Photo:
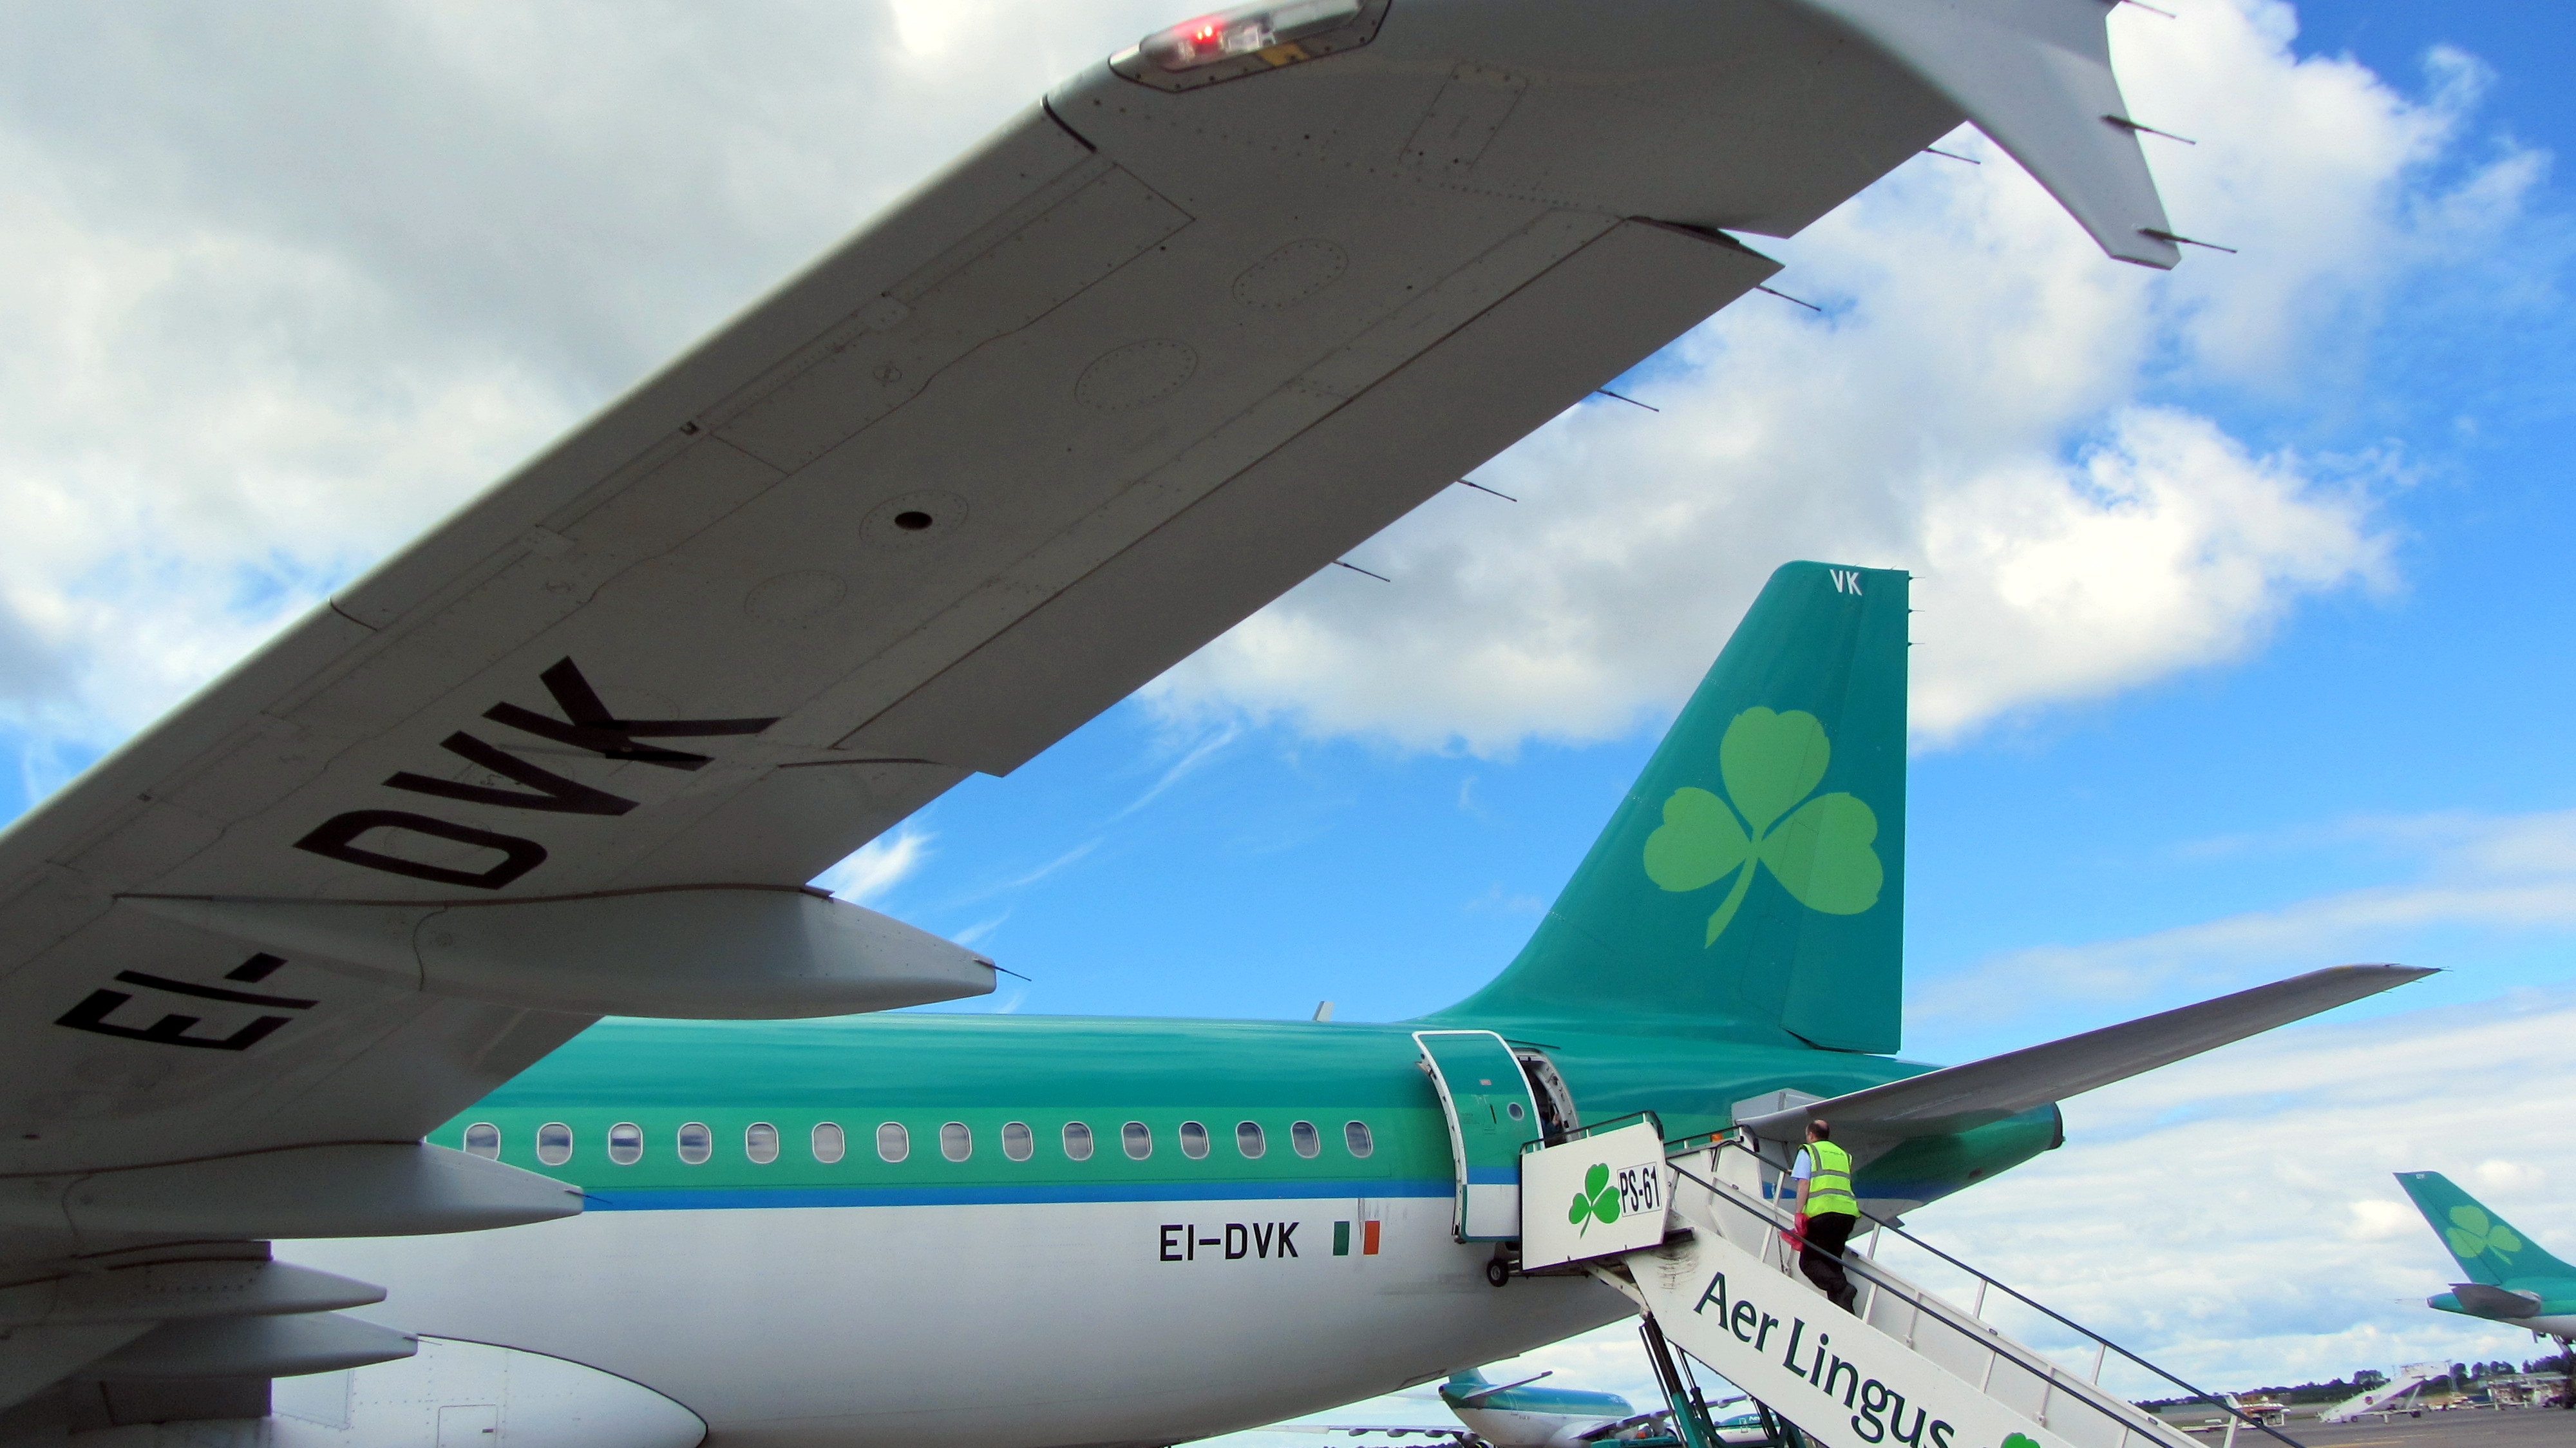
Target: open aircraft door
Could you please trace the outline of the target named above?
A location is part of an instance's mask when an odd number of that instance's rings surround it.
[[[1458,1185],[1453,1227],[1461,1242],[1517,1239],[1520,1231],[1520,1147],[1543,1133],[1539,1112],[1520,1063],[1505,1040],[1494,1032],[1460,1030],[1413,1033],[1447,1118]]]

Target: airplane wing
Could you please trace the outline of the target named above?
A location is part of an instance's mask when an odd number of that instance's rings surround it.
[[[2473,1314],[2498,1319],[2516,1319],[2534,1316],[2546,1303],[2539,1293],[2480,1283],[2452,1283],[2449,1289],[2462,1306]]]
[[[1475,1437],[1472,1431],[1457,1425],[1441,1426],[1429,1425],[1329,1424],[1283,1423],[1270,1425],[1258,1431],[1270,1431],[1324,1434],[1340,1434],[1357,1437],[1375,1434],[1397,1437],[1419,1434],[1428,1437],[1448,1437],[1463,1443]]]
[[[1591,1442],[1610,1437],[1670,1417],[1672,1410],[1666,1409],[1639,1414],[1604,1424],[1577,1435],[1578,1441]]]
[[[312,613],[0,834],[0,1260],[24,1283],[199,1249],[264,1262],[266,1238],[466,1230],[576,1211],[560,1185],[418,1139],[603,1014],[785,1016],[884,1008],[989,990],[988,962],[804,884],[971,773],[1003,774],[1769,276],[1776,265],[1725,233],[1792,234],[1959,123],[1967,104],[1922,78],[1921,40],[1826,3],[1299,0],[1164,31],[1070,80],[750,309]],[[0,1346],[0,1403],[135,1326],[257,1299],[269,1315],[347,1304],[363,1283],[193,1296],[133,1276],[41,1354],[19,1333]],[[2062,49],[2059,29],[2102,24],[2099,0],[1958,0],[1985,48]],[[2041,89],[2014,116],[2099,136],[2091,100]]]
[[[1808,1121],[1821,1118],[1832,1122],[1837,1140],[1866,1156],[1906,1138],[1954,1133],[2010,1117],[2435,973],[2431,969],[2389,965],[2348,965],[2314,971],[2274,983],[2025,1049],[1758,1116],[1738,1123],[1766,1143],[1802,1141]]]

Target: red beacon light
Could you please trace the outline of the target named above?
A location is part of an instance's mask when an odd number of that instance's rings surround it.
[[[1360,17],[1364,7],[1360,0],[1286,0],[1282,3],[1244,5],[1196,18],[1153,34],[1140,42],[1136,52],[1154,67],[1168,73],[1186,72],[1254,56],[1271,66],[1285,66],[1314,56],[1300,42],[1344,29]]]

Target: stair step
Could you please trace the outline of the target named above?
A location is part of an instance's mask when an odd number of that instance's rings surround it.
[[[2195,1439],[1878,1263],[1852,1252],[1844,1265],[1859,1293],[1857,1317],[1835,1306],[1800,1275],[1779,1233],[1781,1218],[1763,1198],[1761,1162],[1742,1148],[1726,1144],[1674,1157],[1664,1241],[1588,1262],[1590,1270],[1635,1299],[1651,1320],[1650,1353],[1665,1341],[1718,1373],[1818,1444],[1839,1448],[2199,1448]]]

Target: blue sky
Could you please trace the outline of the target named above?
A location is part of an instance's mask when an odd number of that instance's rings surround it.
[[[2427,816],[2475,822],[2576,806],[2576,752],[2565,747],[2576,677],[2566,666],[2576,613],[2556,562],[2571,542],[2569,208],[2553,173],[2479,254],[2436,258],[2371,303],[2375,314],[2255,389],[2188,371],[2149,378],[2138,399],[2205,409],[2256,450],[2289,449],[2367,477],[2369,526],[2388,542],[2385,577],[2299,597],[2246,655],[2178,666],[2103,696],[2015,710],[1914,759],[1909,971],[1924,986],[2031,947],[2113,940],[2423,877]],[[1457,997],[1509,956],[1661,733],[1660,710],[1598,742],[1523,741],[1499,753],[1318,733],[1290,719],[1177,720],[1152,704],[1130,702],[1008,780],[977,779],[925,814],[919,865],[881,898],[943,930],[982,929],[989,949],[1037,977],[1019,1009],[1289,1015],[1329,996],[1364,1017],[1404,1016]],[[2415,183],[2434,192],[2510,148],[2553,155],[2576,119],[2550,57],[2569,27],[2545,6],[2468,6],[2433,21],[2410,6],[2303,5],[2301,52],[2354,55],[2399,92],[2423,92],[2427,50],[2452,45],[2493,68],[2456,144]],[[2567,929],[2442,920],[2276,958],[2274,974],[2348,958],[2406,958],[2452,972],[2371,1009],[2415,1009],[2568,978]],[[2180,988],[2008,1017],[2008,1025],[1946,1018],[1916,1048],[1943,1059],[2201,994]],[[1357,596],[1405,589],[1341,574],[1309,586]],[[1611,425],[1644,431],[1669,424],[1596,401]],[[1625,385],[1650,397],[1673,364],[1656,361]],[[1460,492],[1432,509],[1509,508]],[[2223,271],[2230,258],[2195,252],[2188,267]]]
[[[2576,152],[2576,16],[2542,0],[2438,8],[2358,0],[2182,0],[2171,22],[2126,7],[2114,27],[2134,111],[2201,144],[2150,151],[2180,230],[2240,248],[2159,277],[2103,260],[2010,162],[1970,133],[1953,139],[1983,166],[1920,158],[1802,237],[1760,243],[1822,315],[1752,297],[1621,383],[1663,413],[1594,400],[1478,473],[1522,503],[1454,489],[1353,555],[1394,582],[1333,570],[1007,779],[974,779],[833,877],[881,908],[979,945],[1028,977],[983,1008],[1093,1013],[1400,1018],[1463,996],[1517,949],[1771,565],[1794,555],[1920,569],[1909,930],[1910,1056],[1961,1060],[2341,960],[2407,960],[2446,972],[2310,1030],[2069,1109],[2078,1144],[2030,1169],[2020,1202],[2168,1191],[2149,1149],[2180,1121],[2220,1121],[2255,1192],[2305,1223],[2247,1232],[2217,1191],[2181,1233],[2251,1264],[2311,1246],[2340,1285],[2310,1317],[2278,1318],[2250,1287],[2185,1328],[2021,1245],[1989,1207],[1958,1206],[1952,1227],[2197,1361],[2266,1378],[2516,1350],[2403,1305],[2442,1280],[2384,1173],[2401,1165],[2455,1168],[2564,1254],[2576,1147],[2516,1104],[2576,1082],[2562,1052],[2576,983],[2576,671],[2571,673],[2576,214],[2560,158]],[[736,21],[678,3],[507,12],[393,4],[327,12],[33,9],[0,73],[0,322],[20,341],[0,363],[0,751],[0,807],[15,811],[800,262],[1056,77],[1167,19],[1160,4],[782,4]],[[2338,1088],[2372,1053],[2438,1063],[2450,1041],[2488,1065]],[[996,25],[1015,53],[956,62]],[[1633,1373],[1609,1348],[1569,1364]]]

